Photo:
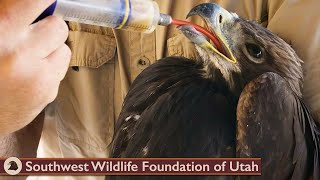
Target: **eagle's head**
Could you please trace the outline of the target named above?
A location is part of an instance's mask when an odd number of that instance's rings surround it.
[[[197,15],[203,18],[207,25],[208,29],[216,35],[225,52],[222,53],[217,50],[215,45],[209,42],[206,37],[191,26],[186,25],[179,28],[184,34],[188,38],[195,44],[202,61],[204,62],[205,74],[208,78],[215,78],[210,76],[214,70],[219,69],[223,77],[231,89],[240,93],[244,85],[265,72],[273,72],[278,74],[287,80],[292,89],[297,95],[301,96],[303,73],[301,64],[302,62],[290,45],[280,38],[266,29],[255,23],[243,19],[234,13],[230,13],[218,5],[213,3],[204,3],[193,8],[188,15],[188,17]]]

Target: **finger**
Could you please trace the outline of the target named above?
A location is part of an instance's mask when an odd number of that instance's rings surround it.
[[[64,44],[60,47],[54,52],[48,56],[45,60],[48,63],[45,63],[46,67],[43,69],[47,71],[47,72],[51,72],[49,77],[52,81],[57,80],[60,82],[65,76],[68,69],[71,57],[71,51],[69,47],[66,45]]]
[[[10,25],[14,28],[18,28],[25,27],[29,25],[47,8],[53,3],[56,1],[54,0],[1,0],[0,3],[0,16],[1,22],[5,23],[6,27],[10,26]]]
[[[43,59],[49,55],[63,44],[64,44],[68,36],[68,26],[63,20],[59,18],[54,16],[50,16],[39,22],[30,26],[30,30],[27,34],[26,39],[23,41],[20,53],[28,56],[26,57],[32,57],[35,59]]]

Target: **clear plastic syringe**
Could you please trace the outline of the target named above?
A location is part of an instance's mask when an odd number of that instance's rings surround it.
[[[171,24],[172,20],[171,16],[164,14],[160,13],[158,4],[154,1],[150,0],[56,0],[56,2],[49,7],[38,19],[39,20],[47,16],[52,15],[60,16],[67,21],[77,22],[81,23],[107,27],[132,31],[137,31],[141,32],[150,33],[154,31],[157,25],[167,26]]]
[[[154,31],[157,25],[167,26],[171,25],[192,25],[200,32],[210,38],[220,52],[225,53],[219,41],[213,33],[195,24],[185,21],[174,19],[172,19],[170,15],[160,13],[158,4],[152,0],[56,0],[51,6],[42,13],[36,21],[37,21],[51,15],[61,16],[64,20],[69,21],[100,26],[110,27],[111,28],[150,33]]]

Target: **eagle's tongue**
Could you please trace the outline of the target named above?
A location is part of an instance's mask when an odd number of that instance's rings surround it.
[[[179,25],[177,26],[185,25],[189,25],[193,26],[196,30],[207,36],[214,44],[217,48],[218,51],[225,55],[226,55],[226,54],[223,47],[222,46],[220,42],[214,34],[206,29],[200,26],[190,22],[174,19],[172,21],[173,26],[174,25]]]

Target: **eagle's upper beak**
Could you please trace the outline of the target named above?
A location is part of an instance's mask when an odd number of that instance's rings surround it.
[[[237,62],[229,46],[226,38],[223,33],[223,28],[225,23],[233,23],[235,16],[224,9],[218,5],[213,3],[205,3],[197,6],[192,9],[187,16],[187,18],[191,16],[198,15],[204,19],[208,26],[210,31],[214,33],[220,42],[225,51],[225,55],[224,53],[218,51],[211,43],[209,43],[206,39],[203,34],[202,34],[195,29],[189,26],[184,27],[180,27],[180,29],[186,36],[188,38],[194,43],[205,49],[211,50],[218,54],[226,60],[233,63]]]

